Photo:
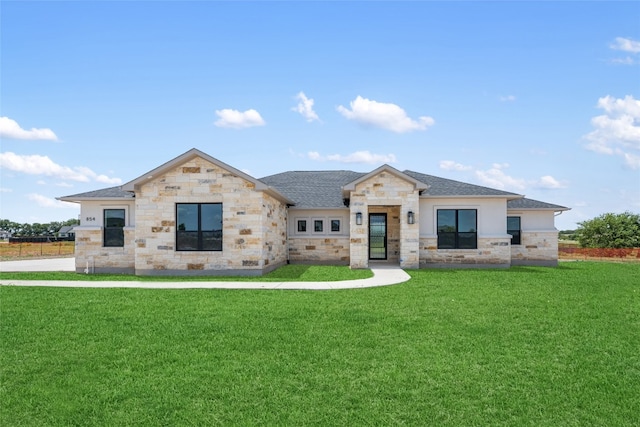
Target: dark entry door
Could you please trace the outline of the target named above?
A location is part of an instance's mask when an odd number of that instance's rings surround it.
[[[369,216],[369,259],[374,260],[387,260],[387,229],[386,227],[387,213],[371,213]]]

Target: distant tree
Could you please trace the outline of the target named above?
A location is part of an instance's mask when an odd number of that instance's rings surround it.
[[[78,219],[70,219],[62,222],[56,221],[44,224],[38,223],[29,224],[27,223],[21,224],[5,219],[0,219],[0,230],[8,232],[15,237],[53,236],[57,235],[59,229],[63,226],[71,226],[80,224]]]
[[[576,230],[563,230],[559,231],[559,237],[560,239],[569,240],[575,240],[576,234]]]
[[[634,214],[630,212],[626,212],[621,214],[606,213],[593,219],[578,223],[579,227],[576,231],[577,239],[581,247],[602,248],[627,248],[640,247],[640,214]]]

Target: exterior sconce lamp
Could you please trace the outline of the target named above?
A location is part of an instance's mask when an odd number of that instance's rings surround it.
[[[407,218],[408,225],[409,224],[414,224],[415,220],[414,212],[412,211],[408,211]]]
[[[358,225],[362,225],[362,214],[361,212],[357,212],[356,215],[356,224]]]

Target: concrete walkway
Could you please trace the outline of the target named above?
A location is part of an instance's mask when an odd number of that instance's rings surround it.
[[[402,283],[409,280],[410,276],[397,266],[380,264],[371,267],[374,277],[365,279],[328,282],[182,282],[177,276],[175,282],[106,281],[56,281],[34,280],[0,280],[0,285],[21,286],[76,287],[111,288],[139,288],[162,289],[192,289],[196,288],[219,289],[282,289],[315,290],[348,289],[384,286]],[[0,271],[4,272],[15,271],[74,271],[74,258],[0,262]]]
[[[75,271],[75,258],[71,257],[72,258],[57,258],[35,259],[12,261],[0,261],[0,272],[41,272],[64,271],[72,272]]]

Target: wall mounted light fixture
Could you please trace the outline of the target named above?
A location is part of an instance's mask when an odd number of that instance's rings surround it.
[[[356,224],[358,225],[362,225],[362,214],[361,212],[357,212],[356,215]]]
[[[407,218],[408,225],[409,224],[414,224],[415,220],[414,212],[412,211],[408,211]]]

